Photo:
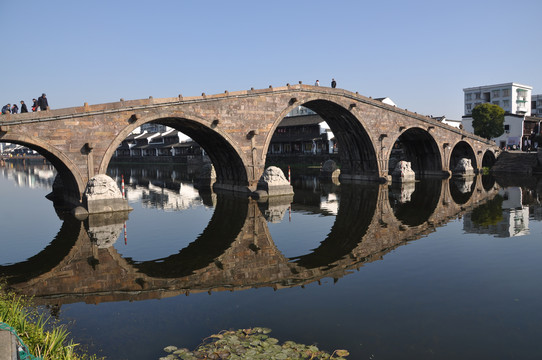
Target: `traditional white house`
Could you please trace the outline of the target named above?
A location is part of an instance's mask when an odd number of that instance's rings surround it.
[[[441,116],[437,117],[430,117],[434,120],[439,121],[443,123],[456,128],[460,128],[462,123],[462,121],[460,120],[447,119],[446,116]]]
[[[377,98],[373,99],[376,100],[391,106],[394,106],[395,108],[396,104],[388,97],[383,97],[381,98]]]

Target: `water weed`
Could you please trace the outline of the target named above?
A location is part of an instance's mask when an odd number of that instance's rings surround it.
[[[292,341],[286,341],[281,345],[278,340],[267,335],[272,330],[264,328],[255,327],[250,329],[242,329],[233,331],[223,331],[206,338],[202,344],[198,346],[196,350],[192,351],[185,348],[180,349],[174,346],[168,346],[163,350],[171,354],[159,359],[161,360],[201,360],[205,359],[260,360],[325,360],[329,359],[340,360],[344,360],[350,353],[346,350],[336,350],[330,354],[317,348],[315,345],[309,345],[299,344]]]
[[[13,292],[7,291],[0,284],[0,323],[6,324],[15,331],[18,336],[26,346],[31,354],[44,360],[91,360],[97,358],[94,356],[89,356],[85,354],[78,354],[73,350],[79,345],[68,339],[69,333],[65,326],[57,324],[50,317],[40,312],[33,306],[29,300],[17,295]]]

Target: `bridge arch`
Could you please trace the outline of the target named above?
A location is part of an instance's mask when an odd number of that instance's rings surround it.
[[[472,147],[468,142],[462,140],[457,142],[453,148],[450,154],[449,161],[449,170],[453,171],[459,162],[462,158],[466,158],[471,160],[472,167],[475,169],[478,169],[478,165],[476,156],[474,151]]]
[[[403,131],[398,137],[389,152],[388,159],[388,170],[391,175],[398,161],[404,160],[410,162],[412,170],[416,173],[416,178],[427,176],[443,175],[442,156],[440,150],[434,137],[425,129],[418,127],[412,127]]]
[[[86,187],[86,182],[84,182],[77,166],[63,153],[47,142],[37,138],[31,138],[27,136],[8,133],[0,139],[2,142],[11,143],[25,146],[37,152],[48,160],[54,166],[58,173],[57,178],[53,187],[53,192],[55,196],[61,195],[63,197],[54,199],[77,205],[80,203],[82,195]],[[58,178],[61,180],[62,191],[55,191],[55,186],[59,186]]]
[[[122,142],[133,130],[142,125],[148,123],[155,123],[165,125],[181,132],[188,136],[198,143],[206,152],[214,166],[217,179],[216,183],[228,190],[237,190],[239,186],[249,186],[249,171],[254,171],[251,165],[238,150],[239,146],[236,146],[234,141],[228,135],[209,122],[194,116],[187,116],[184,114],[172,114],[171,116],[165,117],[148,117],[142,118],[128,126],[119,133],[106,151],[99,169],[99,173],[105,173],[115,151]]]
[[[356,180],[374,179],[379,177],[379,169],[376,151],[373,145],[373,141],[362,120],[338,102],[318,97],[310,97],[289,106],[284,110],[280,114],[275,120],[271,129],[266,139],[262,156],[265,156],[270,145],[272,136],[281,122],[290,111],[299,106],[305,107],[313,111],[317,114],[327,123],[337,140],[339,149],[339,155],[341,167],[341,180],[345,180],[349,179]]]
[[[490,150],[489,149],[485,151],[485,152],[482,159],[482,167],[486,167],[489,168],[493,166],[496,161],[496,157],[494,153]]]

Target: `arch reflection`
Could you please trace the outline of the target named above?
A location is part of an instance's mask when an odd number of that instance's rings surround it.
[[[358,245],[362,240],[368,229],[373,219],[376,210],[379,190],[379,186],[375,184],[365,186],[347,185],[341,185],[341,195],[338,211],[335,222],[331,229],[330,233],[312,253],[289,259],[298,265],[308,269],[327,266],[351,253]]]
[[[441,196],[442,180],[426,178],[414,183],[394,184],[390,187],[389,192],[390,205],[396,218],[403,224],[409,226],[418,226],[428,221],[428,220],[434,212]]]
[[[265,287],[280,288],[306,284],[328,277],[339,278],[369,262],[377,260],[398,246],[426,235],[445,223],[493,197],[497,192],[470,191],[470,198],[463,204],[445,200],[454,185],[439,180],[416,183],[413,188],[390,188],[386,185],[335,185],[328,189],[335,192],[339,203],[334,223],[322,242],[310,253],[292,258],[285,257],[274,243],[267,225],[269,221],[286,221],[285,210],[291,199],[261,203],[248,199],[239,199],[222,195],[216,197],[214,213],[204,231],[186,247],[171,255],[150,261],[135,261],[129,257],[122,257],[111,244],[122,234],[122,225],[127,218],[90,218],[83,222],[66,217],[59,233],[47,248],[27,261],[0,268],[0,276],[7,276],[11,286],[20,292],[36,297],[38,303],[57,304],[83,301],[93,303],[112,301],[151,299],[190,293]],[[312,196],[305,204],[312,205],[317,197]],[[474,182],[472,190],[482,182]],[[330,210],[323,207],[322,212]]]
[[[475,185],[477,181],[476,177],[454,177],[449,180],[450,193],[454,202],[461,205],[467,203],[470,199],[474,191]]]

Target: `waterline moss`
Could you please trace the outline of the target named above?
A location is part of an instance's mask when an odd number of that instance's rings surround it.
[[[12,292],[5,290],[0,284],[0,322],[7,324],[14,330],[29,350],[29,353],[44,360],[91,360],[97,358],[94,356],[89,356],[85,354],[78,354],[75,350],[78,345],[68,339],[69,333],[65,326],[56,324],[52,321],[50,317],[39,312],[37,308],[33,307],[29,300]]]
[[[267,335],[272,330],[264,328],[255,327],[250,329],[244,329],[228,331],[224,331],[206,338],[202,344],[198,346],[196,350],[192,351],[185,348],[180,349],[174,346],[168,346],[163,351],[171,353],[165,357],[161,357],[160,360],[198,360],[209,359],[256,360],[260,359],[271,360],[287,359],[296,360],[308,359],[317,360],[331,359],[338,360],[345,360],[349,353],[347,350],[336,350],[331,354],[321,350],[313,345],[309,345],[299,344],[292,341],[286,341],[281,345],[278,340]]]

